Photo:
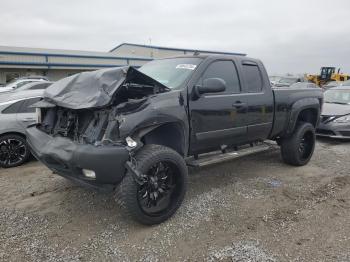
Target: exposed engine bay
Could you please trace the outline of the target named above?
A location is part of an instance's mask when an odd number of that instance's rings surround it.
[[[98,108],[90,107],[77,109],[60,106],[54,99],[50,99],[50,94],[43,99],[52,105],[48,107],[38,105],[40,109],[41,122],[40,129],[46,133],[55,136],[67,137],[78,143],[98,144],[101,143],[117,143],[120,138],[119,133],[119,128],[120,122],[118,118],[121,114],[125,115],[130,114],[143,109],[147,104],[148,97],[159,93],[168,91],[168,88],[133,68],[129,68],[125,73],[125,78],[121,85],[116,88],[115,92],[109,94],[110,98],[108,102],[102,107]],[[67,96],[61,92],[57,96],[58,102],[65,101],[72,100],[72,96]],[[101,93],[101,86],[95,93],[96,100],[100,98],[96,96]],[[83,104],[84,98],[79,98]],[[89,103],[92,101],[89,98]],[[73,101],[77,104],[77,101]]]
[[[43,118],[40,128],[44,132],[53,136],[70,137],[73,141],[81,143],[94,143],[97,141],[102,139],[101,134],[103,134],[108,122],[107,121],[110,111],[108,110],[95,110],[97,111],[89,110],[72,110],[63,108],[55,107],[56,108],[41,109],[41,113]]]

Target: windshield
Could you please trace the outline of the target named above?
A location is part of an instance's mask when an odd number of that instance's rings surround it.
[[[336,87],[340,84],[335,81],[332,81],[323,86],[326,87]]]
[[[315,83],[301,82],[296,82],[298,83],[294,83],[289,87],[294,88],[316,88],[319,87],[314,84]]]
[[[340,85],[345,86],[350,86],[350,80],[346,80],[348,81],[345,81]]]
[[[155,60],[150,62],[144,65],[140,68],[138,70],[143,73],[147,75],[161,83],[167,87],[173,89],[180,87],[188,78],[193,72],[203,59],[199,58],[194,58],[178,58]]]
[[[284,83],[291,84],[297,82],[297,78],[282,78],[277,82],[280,83]]]
[[[329,90],[324,93],[324,101],[327,103],[346,104],[350,104],[350,88],[349,90],[339,89],[331,89],[333,90]]]
[[[26,86],[26,85],[31,83],[34,82],[38,82],[36,81],[31,80],[28,80],[20,82],[13,87],[16,91],[17,90],[22,87]]]
[[[276,76],[269,76],[270,81],[277,81],[281,78],[280,77]]]
[[[10,85],[16,82],[17,81],[19,80],[16,78],[15,78],[13,79],[7,83],[6,82],[6,86]]]

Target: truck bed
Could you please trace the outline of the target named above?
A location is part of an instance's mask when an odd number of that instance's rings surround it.
[[[294,121],[292,111],[294,114],[293,107],[300,106],[302,111],[303,104],[307,105],[309,109],[312,104],[315,108],[319,108],[320,104],[322,105],[323,93],[320,88],[305,88],[303,89],[299,88],[281,87],[272,89],[275,103],[274,106],[274,122],[270,137],[270,138],[274,138],[282,135],[288,130],[288,126]]]

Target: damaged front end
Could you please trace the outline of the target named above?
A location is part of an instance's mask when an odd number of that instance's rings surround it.
[[[62,84],[56,84],[49,88],[45,94],[45,101],[36,105],[41,108],[40,111],[42,122],[40,128],[44,132],[53,136],[67,137],[77,143],[90,144],[96,144],[120,143],[120,138],[119,127],[124,119],[119,119],[120,115],[125,113],[130,114],[143,109],[148,103],[148,97],[159,93],[168,91],[168,88],[131,67],[124,67],[115,69],[101,70],[79,74],[75,76],[69,81],[65,80]]]
[[[27,139],[34,155],[56,173],[73,180],[97,187],[105,186],[110,187],[120,182],[125,174],[125,164],[130,158],[130,153],[136,146],[136,142],[129,137],[133,129],[137,127],[137,123],[125,124],[125,116],[135,114],[150,105],[149,97],[169,91],[167,87],[131,67],[122,67],[81,73],[57,82],[47,89],[43,100],[36,104],[37,109],[40,120],[38,124],[27,129]],[[150,120],[155,122],[150,113]]]

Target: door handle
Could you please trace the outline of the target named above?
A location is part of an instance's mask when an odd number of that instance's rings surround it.
[[[237,108],[241,108],[246,107],[246,103],[243,103],[239,101],[238,101],[234,103],[233,102],[232,106]]]
[[[25,118],[24,117],[23,122],[31,122],[36,120],[33,118]]]

